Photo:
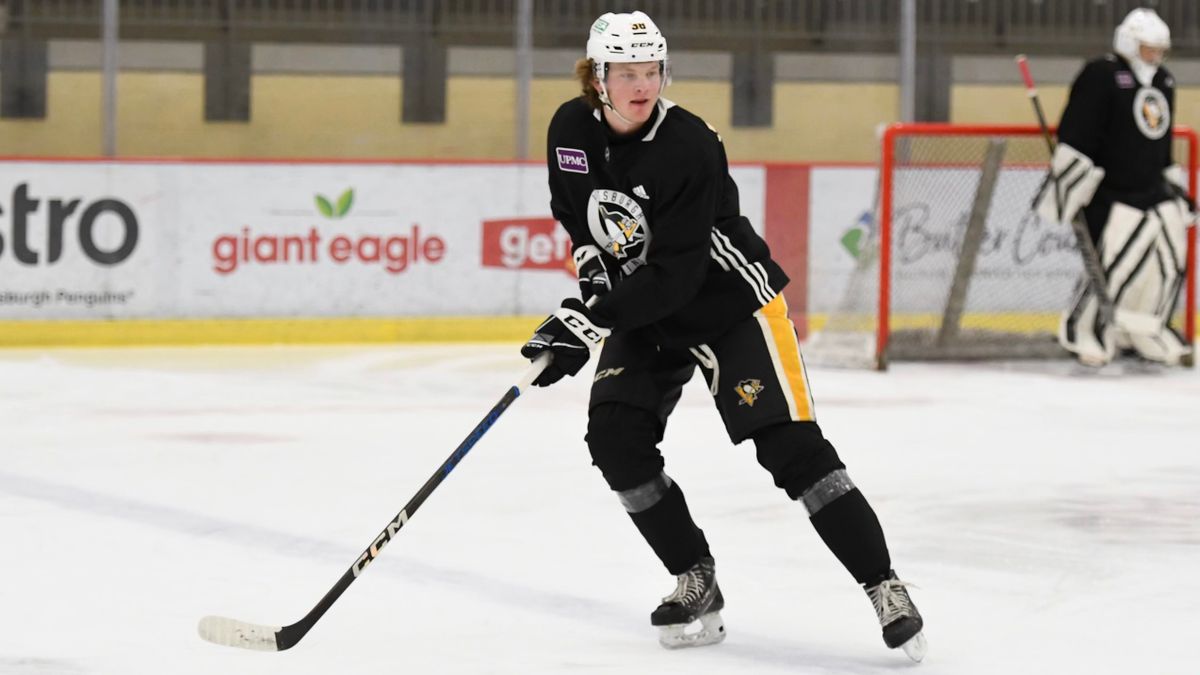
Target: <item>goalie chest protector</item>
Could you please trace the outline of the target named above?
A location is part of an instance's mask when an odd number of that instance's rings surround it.
[[[1092,158],[1095,164],[1107,171],[1100,190],[1122,193],[1139,193],[1156,190],[1163,183],[1162,170],[1172,163],[1171,153],[1175,82],[1170,72],[1160,65],[1149,87],[1142,86],[1125,60],[1117,55],[1111,54],[1087,63],[1073,84],[1058,132],[1059,139]]]

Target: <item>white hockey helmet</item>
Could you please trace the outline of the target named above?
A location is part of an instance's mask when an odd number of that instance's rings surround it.
[[[1170,29],[1153,9],[1139,8],[1131,11],[1115,30],[1113,46],[1115,52],[1131,62],[1142,61],[1140,54],[1140,46],[1146,46],[1165,50],[1170,48]],[[1160,65],[1156,63],[1146,65],[1155,66]]]
[[[595,78],[603,83],[610,63],[632,63],[657,61],[661,63],[664,86],[669,76],[666,39],[651,18],[641,10],[630,13],[605,13],[594,21],[591,27],[586,47],[586,56],[593,61]]]

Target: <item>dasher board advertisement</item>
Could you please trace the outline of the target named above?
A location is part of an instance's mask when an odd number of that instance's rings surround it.
[[[498,316],[543,314],[577,289],[570,261],[571,241],[550,214],[546,168],[535,164],[326,164],[247,162],[13,162],[0,162],[0,319],[35,319],[440,316]],[[763,218],[763,166],[734,167],[744,212],[760,229]]]

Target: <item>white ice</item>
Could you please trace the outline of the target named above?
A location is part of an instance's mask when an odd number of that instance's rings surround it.
[[[1061,364],[895,365],[888,374],[815,369],[810,373],[820,421],[884,523],[895,566],[926,618],[930,654],[921,666],[884,647],[868,600],[754,458],[752,445],[730,446],[701,382],[690,383],[663,442],[670,474],[682,485],[717,558],[729,638],[718,646],[671,652],[658,646],[648,613],[674,586],[592,466],[584,442],[587,375],[519,398],[366,571],[297,647],[279,654],[235,650],[201,641],[195,629],[200,617],[214,613],[263,624],[292,624],[309,610],[526,368],[510,345],[425,346],[31,350],[0,352],[0,673],[22,675],[457,673],[921,673],[925,675],[1194,673],[1200,560],[1200,373],[1189,370],[1080,376]]]

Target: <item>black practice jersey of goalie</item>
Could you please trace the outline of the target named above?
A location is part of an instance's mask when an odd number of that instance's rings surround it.
[[[775,298],[788,279],[771,257],[767,245],[740,213],[737,188],[729,173],[724,147],[718,134],[699,117],[661,98],[649,121],[639,131],[623,136],[615,134],[583,98],[575,98],[561,105],[549,125],[547,149],[552,213],[570,235],[574,248],[590,244],[601,249],[615,286],[593,306],[593,312],[617,331],[647,329],[652,340],[665,347],[685,347],[706,343]]]
[[[1110,199],[1115,199],[1144,210],[1168,197],[1162,173],[1172,162],[1172,121],[1175,100],[1174,79],[1164,67],[1159,67],[1149,87],[1143,87],[1137,80],[1127,61],[1118,55],[1110,54],[1087,63],[1072,85],[1058,131],[1058,139],[1092,159],[1095,165],[1106,170],[1099,191]]]

